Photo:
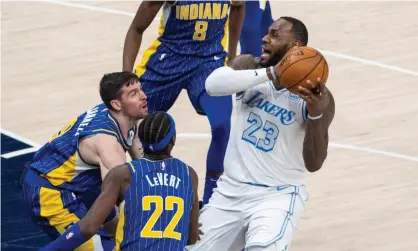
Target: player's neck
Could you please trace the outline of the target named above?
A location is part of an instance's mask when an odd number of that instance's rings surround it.
[[[135,122],[134,120],[128,117],[121,113],[117,113],[113,111],[109,111],[116,119],[119,125],[122,132],[125,137],[127,136],[130,129],[134,126]]]
[[[152,160],[164,160],[172,157],[171,156],[170,154],[163,153],[165,154],[159,153],[158,154],[152,153],[146,153],[145,152],[144,157]]]

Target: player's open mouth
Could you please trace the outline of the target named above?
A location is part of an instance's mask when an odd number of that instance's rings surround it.
[[[260,56],[260,60],[263,61],[267,60],[270,56],[271,54],[271,52],[270,51],[263,48],[262,55]]]

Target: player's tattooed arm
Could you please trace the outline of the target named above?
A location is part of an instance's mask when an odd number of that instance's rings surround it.
[[[237,48],[243,24],[245,13],[245,2],[243,1],[233,0],[231,4],[231,7],[229,20],[229,37],[228,52],[228,56],[229,62],[234,59],[237,53]]]
[[[103,181],[100,194],[90,209],[85,217],[79,222],[80,228],[80,232],[87,238],[91,238],[95,234],[96,234],[100,226],[104,223],[106,219],[112,211],[116,204],[118,199],[122,197],[128,188],[131,181],[131,173],[129,170],[127,165],[122,165],[116,167],[111,170]],[[117,220],[115,220],[110,223],[117,224]],[[115,225],[112,229],[116,229]]]
[[[190,174],[192,179],[193,189],[193,203],[190,215],[189,237],[187,244],[190,245],[195,244],[199,238],[199,226],[198,222],[199,212],[199,208],[198,187],[198,178],[197,174],[193,168],[189,166]]]
[[[126,35],[125,40],[123,52],[123,71],[127,71],[132,72],[135,61],[142,41],[142,36],[144,32],[149,26],[153,20],[164,3],[164,1],[143,1],[140,5],[134,18],[130,26]]]
[[[327,156],[329,137],[328,130],[335,114],[335,101],[330,91],[324,86],[319,86],[319,91],[312,91],[303,87],[299,87],[300,96],[306,101],[308,114],[306,124],[306,132],[303,145],[303,154],[305,165],[308,171],[313,172],[318,171],[322,166]],[[309,80],[307,83],[312,84]]]

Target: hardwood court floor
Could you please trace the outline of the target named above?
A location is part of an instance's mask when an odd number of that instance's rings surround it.
[[[307,24],[310,34],[310,46],[323,49],[330,66],[330,74],[328,85],[336,99],[336,117],[331,127],[329,156],[322,170],[309,176],[308,185],[310,198],[300,223],[300,229],[296,234],[292,250],[336,251],[385,250],[407,251],[418,250],[418,148],[417,144],[418,104],[417,98],[418,88],[418,21],[417,16],[418,2],[330,2],[297,1],[293,2],[272,2],[272,9],[276,18],[282,15],[299,17]],[[75,2],[65,5],[54,2],[39,1],[35,2],[2,2],[2,80],[2,123],[1,127],[40,144],[44,142],[70,119],[99,102],[98,83],[103,73],[120,70],[122,65],[122,48],[125,34],[139,3],[133,1],[101,2]],[[198,170],[200,177],[204,177],[205,161],[209,140],[209,128],[206,118],[195,114],[184,93],[171,111],[177,122],[180,136],[174,153]],[[156,36],[158,21],[154,21],[143,38],[141,54]]]

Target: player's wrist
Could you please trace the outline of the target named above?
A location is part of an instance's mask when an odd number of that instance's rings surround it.
[[[269,81],[270,79],[268,75],[267,70],[264,68],[260,68],[262,69],[254,69],[251,71],[255,71],[255,79],[257,84],[259,84],[264,83]]]
[[[323,114],[321,113],[322,114],[317,115],[319,114],[314,115],[310,115],[310,114],[307,115],[308,119],[313,120],[317,120],[321,118],[322,118]]]

